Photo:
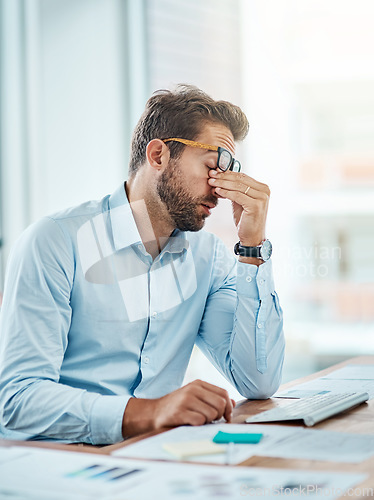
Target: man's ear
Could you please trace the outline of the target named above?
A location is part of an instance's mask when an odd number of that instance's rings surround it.
[[[153,168],[160,170],[164,169],[167,165],[169,161],[170,157],[170,153],[169,149],[163,141],[159,139],[153,139],[147,144],[146,151],[146,155],[148,164]]]

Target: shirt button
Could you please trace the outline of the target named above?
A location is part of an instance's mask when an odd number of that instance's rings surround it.
[[[259,282],[262,286],[265,282],[265,280],[264,279],[260,279]]]
[[[153,312],[152,315],[153,318],[156,318],[157,316],[157,312]]]
[[[143,249],[143,246],[140,244],[138,244],[138,249],[141,250]]]
[[[252,281],[252,277],[251,276],[247,276],[246,279],[247,282],[251,282]]]
[[[150,363],[149,362],[149,358],[150,357],[146,356],[143,358],[143,362],[146,364]]]
[[[263,324],[261,323],[260,324],[259,322],[258,327],[260,330],[263,326]]]

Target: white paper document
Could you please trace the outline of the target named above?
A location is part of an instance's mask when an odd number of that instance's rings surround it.
[[[116,456],[135,458],[156,459],[175,461],[178,459],[163,448],[164,444],[182,442],[211,440],[219,431],[237,433],[247,432],[250,433],[263,433],[264,435],[260,443],[256,444],[238,444],[233,447],[228,444],[222,446],[225,450],[223,453],[211,455],[198,455],[185,458],[185,461],[194,462],[201,462],[219,464],[238,464],[255,455],[265,446],[274,444],[277,440],[287,436],[291,433],[292,429],[288,427],[239,424],[209,424],[201,426],[182,426],[163,433],[140,441],[132,445],[126,446],[111,453]]]
[[[17,458],[25,453],[25,447],[20,448],[16,447],[0,447],[0,464],[4,462],[8,462],[13,459]]]
[[[138,484],[146,475],[146,468],[137,463],[129,465],[121,461],[109,461],[101,455],[50,450],[27,447],[16,447],[8,449],[11,460],[0,463],[0,499],[28,499],[42,500],[59,499],[63,500],[97,498],[103,499],[112,498],[117,493],[123,492],[125,488]],[[14,450],[24,452],[14,458]]]
[[[251,496],[275,497],[286,495],[295,498],[334,499],[353,491],[366,479],[367,475],[345,473],[256,468],[252,467],[228,467],[118,459],[102,455],[31,448],[24,448],[25,453],[13,460],[0,464],[0,498],[9,500],[11,498],[26,500],[90,500],[94,499],[107,500],[174,500],[179,497],[188,500],[207,500],[219,497],[236,500]]]
[[[143,440],[115,451],[112,455],[132,458],[157,459],[175,461],[176,457],[167,452],[163,447],[165,443],[175,443],[184,441],[211,440],[219,430],[226,432],[240,433],[244,432],[253,433],[262,433],[263,437],[258,444],[249,444],[221,445],[225,448],[225,452],[212,455],[200,455],[188,457],[184,461],[223,464],[238,464],[253,456],[264,456],[294,458],[351,463],[359,463],[374,455],[374,435],[369,435],[334,432],[312,429],[306,429],[301,427],[253,424],[212,424],[197,427],[183,426]]]
[[[327,375],[322,378],[326,379],[333,379],[356,380],[370,380],[374,381],[374,365],[348,365],[344,367],[334,371]]]
[[[306,429],[302,428],[300,432],[291,434],[277,441],[274,446],[268,446],[259,452],[260,455],[284,458],[292,458],[323,461],[328,461],[350,463],[359,463],[374,456],[374,435],[369,435],[335,432],[313,429]]]
[[[374,365],[349,365],[340,369],[334,371],[329,374],[311,381],[296,385],[285,391],[279,391],[273,396],[279,398],[302,398],[312,396],[318,394],[332,393],[367,392],[370,399],[374,399]]]

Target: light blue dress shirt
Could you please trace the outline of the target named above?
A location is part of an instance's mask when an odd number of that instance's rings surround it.
[[[113,443],[122,440],[122,419],[129,397],[158,398],[181,386],[194,344],[198,346],[210,360],[244,397],[253,399],[270,397],[279,387],[284,354],[284,338],[282,328],[282,313],[274,287],[270,260],[259,267],[238,262],[217,237],[204,231],[193,233],[176,230],[154,262],[143,246],[123,185],[114,194],[44,218],[27,229],[14,246],[8,264],[0,327],[0,435],[10,439],[44,439],[101,444]]]

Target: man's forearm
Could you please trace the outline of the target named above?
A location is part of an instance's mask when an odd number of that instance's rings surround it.
[[[145,399],[131,398],[128,402],[123,416],[122,429],[123,438],[128,438],[133,436],[151,431],[155,429],[154,420],[154,400],[150,399]]]

